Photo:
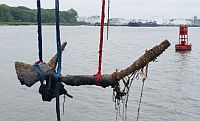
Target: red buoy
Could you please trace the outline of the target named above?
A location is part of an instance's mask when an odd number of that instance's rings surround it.
[[[188,27],[185,25],[180,25],[179,34],[179,44],[176,44],[175,47],[176,51],[190,51],[192,47],[192,45],[190,44],[188,44]]]

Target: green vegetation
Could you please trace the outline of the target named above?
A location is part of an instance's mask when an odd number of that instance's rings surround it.
[[[4,4],[0,4],[0,24],[18,25],[26,25],[35,24],[36,22],[36,16],[37,10],[35,9],[31,9],[23,6],[13,7],[8,6]],[[62,24],[63,25],[78,25],[82,24],[77,22],[78,14],[74,9],[71,9],[67,11],[61,11],[60,14],[60,21]],[[43,9],[41,10],[42,14],[42,23],[47,24],[54,24],[55,22],[55,10],[53,9]]]

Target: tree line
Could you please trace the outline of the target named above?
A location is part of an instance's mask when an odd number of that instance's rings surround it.
[[[23,6],[13,7],[8,6],[4,4],[0,4],[0,22],[31,22],[35,23],[37,18],[36,13],[37,15],[37,10],[35,9],[31,9]],[[63,23],[77,23],[78,14],[76,10],[72,9],[65,11],[60,11],[60,22]],[[41,9],[42,19],[42,23],[55,23],[55,9]]]

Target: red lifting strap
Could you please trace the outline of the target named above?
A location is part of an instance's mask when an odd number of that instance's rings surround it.
[[[99,60],[98,67],[98,71],[95,75],[94,80],[95,78],[95,82],[98,86],[99,82],[99,81],[101,77],[101,70],[102,60],[102,56],[103,42],[103,37],[104,25],[105,11],[105,0],[102,0],[102,6],[101,21],[100,36],[99,52]]]

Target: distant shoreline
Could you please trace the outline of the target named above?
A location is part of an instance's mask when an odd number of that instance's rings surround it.
[[[37,23],[33,22],[0,22],[0,26],[9,25],[9,26],[13,26],[28,25],[26,26],[31,25],[37,25]],[[60,25],[65,26],[79,26],[83,25],[88,26],[94,26],[96,25],[83,24],[84,23],[60,23]],[[177,27],[180,25],[159,25],[156,27]],[[55,25],[55,23],[42,23],[42,25]],[[123,26],[130,27],[132,26],[124,25],[108,25],[111,26]],[[200,27],[200,26],[188,25],[188,27]],[[141,27],[146,27],[144,26],[138,26]],[[137,27],[133,27],[131,28],[135,28]],[[98,26],[97,24],[96,27],[97,26]]]
[[[36,25],[36,23],[30,22],[0,22],[0,25]]]
[[[37,25],[37,23],[33,22],[0,22],[0,26],[3,25],[10,25],[14,26],[23,25]],[[60,25],[67,26],[77,26],[82,25],[86,25],[88,24],[76,23],[60,23]],[[42,23],[42,25],[55,25],[55,23]]]

